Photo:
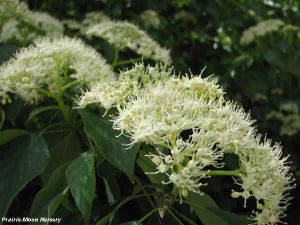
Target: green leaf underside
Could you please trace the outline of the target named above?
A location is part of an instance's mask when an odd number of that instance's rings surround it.
[[[120,135],[118,131],[114,130],[112,127],[112,122],[103,119],[100,115],[96,115],[86,109],[80,109],[79,112],[84,122],[85,127],[85,131],[89,137],[93,140],[103,155],[111,164],[115,166],[123,172],[133,181],[134,175],[134,164],[135,160],[138,150],[139,146],[137,144],[132,146],[129,150],[126,146],[130,143],[130,139],[124,135]]]
[[[89,152],[85,152],[77,158],[71,162],[67,169],[66,174],[67,182],[69,186],[72,195],[78,208],[80,211],[85,221],[88,222],[91,212],[92,205],[95,194],[95,175],[94,162],[94,158],[93,154]]]
[[[47,164],[49,156],[47,146],[45,140],[40,136],[32,135],[30,136],[22,137],[11,143],[4,149],[0,150],[0,181],[1,179],[0,188],[0,217],[4,217],[6,213],[15,196],[25,187],[25,185],[42,172]]]

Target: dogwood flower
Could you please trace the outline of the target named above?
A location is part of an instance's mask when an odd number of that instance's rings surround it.
[[[92,103],[98,103],[102,106],[107,110],[113,107],[120,107],[125,104],[130,97],[138,95],[142,87],[149,83],[154,83],[160,80],[168,78],[172,72],[172,70],[164,66],[160,66],[158,65],[154,67],[146,66],[142,63],[137,63],[139,64],[135,64],[133,68],[122,71],[118,74],[118,80],[113,80],[108,82],[95,84],[92,88],[84,93],[79,99],[78,104],[77,102],[78,107],[84,107]]]
[[[256,144],[255,142],[245,150],[239,152],[238,154],[242,171],[240,178],[235,181],[241,186],[242,190],[241,192],[234,192],[234,197],[244,197],[246,207],[246,200],[252,196],[257,200],[257,207],[258,211],[254,212],[252,218],[258,225],[275,224],[283,222],[279,219],[285,216],[285,211],[291,199],[288,195],[288,191],[294,188],[292,175],[289,172],[288,157],[281,157],[281,148],[278,144],[272,146],[270,141],[259,142],[259,138],[257,138]]]
[[[160,20],[159,15],[156,11],[152,10],[146,10],[140,15],[140,19],[142,23],[145,28],[157,28],[159,27],[161,23]]]
[[[29,103],[35,103],[41,99],[44,95],[41,89],[47,89],[51,93],[56,93],[62,90],[61,85],[65,85],[75,79],[76,80],[91,87],[96,82],[102,82],[110,81],[115,79],[113,71],[102,56],[93,49],[86,45],[80,40],[63,37],[61,38],[51,39],[47,38],[36,41],[34,45],[22,49],[11,59],[0,67],[0,98],[3,103],[9,102],[9,93],[15,93]]]
[[[0,41],[5,42],[13,40],[13,41],[24,42],[31,42],[35,39],[39,37],[47,35],[49,37],[61,36],[63,32],[63,25],[56,19],[46,13],[38,12],[34,12],[30,14],[30,15],[34,23],[29,25],[30,27],[25,24],[22,24],[22,20],[19,20],[15,18],[8,20],[2,27],[0,35]],[[37,29],[33,29],[32,27],[33,26]]]
[[[87,35],[90,35],[102,38],[114,46],[119,49],[123,49],[128,48],[133,51],[142,56],[146,59],[151,59],[163,62],[163,63],[170,64],[171,62],[170,54],[168,50],[159,46],[159,44],[153,40],[143,31],[139,29],[136,25],[126,22],[120,22],[108,21],[106,22],[102,22],[90,27],[87,31]]]
[[[240,40],[240,43],[243,45],[248,45],[253,42],[256,38],[263,36],[269,33],[278,30],[281,26],[285,25],[283,24],[285,23],[278,19],[270,19],[258,23],[257,25],[251,27],[244,31]]]
[[[32,22],[32,19],[30,15],[30,11],[25,3],[19,0],[0,0],[0,26],[8,20],[14,18],[16,18],[24,20],[27,22]]]
[[[98,24],[104,22],[110,21],[110,18],[105,14],[102,12],[97,11],[93,12],[90,12],[86,14],[82,22],[82,26],[81,30],[82,34],[85,34],[89,28],[96,24]]]
[[[158,170],[152,173],[165,173],[169,179],[163,183],[171,183],[180,189],[180,195],[186,195],[187,190],[201,193],[201,186],[206,185],[206,181],[213,173],[210,168],[220,168],[224,167],[223,158],[224,154],[234,154],[239,157],[240,167],[234,180],[240,187],[241,191],[234,191],[231,197],[243,197],[247,206],[247,201],[252,195],[257,201],[257,211],[253,211],[252,219],[259,225],[275,224],[281,221],[289,202],[288,191],[294,187],[287,163],[287,158],[281,158],[281,148],[278,144],[272,145],[270,141],[263,141],[253,126],[254,121],[250,117],[243,109],[235,104],[224,99],[224,93],[212,78],[186,77],[178,78],[171,76],[169,78],[145,85],[136,96],[129,98],[128,102],[118,109],[120,114],[114,118],[114,128],[129,135],[132,139],[132,143],[143,142],[154,145],[160,145],[169,151],[154,151],[148,154]],[[184,136],[184,132],[189,133],[188,137]]]
[[[131,98],[127,104],[122,108],[120,108],[119,116],[115,121],[115,127],[116,129],[130,133],[134,143],[142,141],[148,143],[152,143],[169,142],[179,135],[182,131],[193,128],[198,126],[199,115],[205,113],[205,110],[215,103],[209,101],[222,96],[222,90],[213,82],[207,82],[208,79],[203,79],[195,76],[193,79],[185,78],[183,79],[172,77],[164,82],[164,80],[144,87],[138,96]],[[203,101],[199,101],[200,95]]]

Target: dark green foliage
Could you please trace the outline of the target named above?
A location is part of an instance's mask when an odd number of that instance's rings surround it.
[[[117,131],[112,128],[112,123],[106,120],[102,119],[97,115],[93,114],[87,110],[80,110],[79,112],[83,119],[87,135],[95,142],[97,147],[100,151],[104,157],[106,159],[123,172],[132,180],[134,176],[134,163],[135,159],[138,149],[138,145],[134,145],[130,148],[126,147],[130,144],[130,139],[124,135],[120,135]]]
[[[49,156],[47,146],[45,140],[40,136],[33,135],[22,138],[18,138],[13,142],[1,147],[0,152],[0,176],[1,180],[0,187],[1,202],[0,209],[0,217],[5,216],[8,209],[11,203],[14,198],[25,186],[29,182],[34,178],[42,173],[47,163]]]
[[[95,176],[94,161],[94,157],[93,153],[89,152],[85,152],[77,158],[71,162],[66,171],[66,176],[69,187],[73,197],[86,223],[88,223],[90,217],[91,211],[92,206],[95,193]]]

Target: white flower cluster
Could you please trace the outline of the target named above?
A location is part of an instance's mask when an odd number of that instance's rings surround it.
[[[100,24],[99,23],[111,21],[109,17],[102,12],[100,11],[96,11],[94,12],[90,12],[86,14],[82,22],[82,26],[85,34],[86,30],[87,32],[87,29],[96,24]]]
[[[240,43],[243,45],[248,45],[252,43],[256,38],[264,36],[269,33],[277,30],[282,26],[285,24],[280,20],[278,19],[270,19],[261,22],[256,25],[251,27],[244,31],[240,40]]]
[[[261,141],[261,137],[257,135],[250,116],[232,102],[225,101],[223,97],[224,93],[212,78],[190,77],[186,76],[179,78],[172,76],[172,72],[165,67],[160,72],[167,71],[163,79],[157,79],[149,77],[147,82],[133,88],[129,85],[118,86],[114,92],[110,92],[112,96],[99,89],[87,93],[86,97],[91,99],[85,103],[96,101],[106,107],[117,106],[119,113],[114,119],[114,128],[129,135],[132,139],[132,143],[143,142],[164,147],[166,151],[159,151],[148,154],[157,167],[156,173],[163,173],[167,175],[169,180],[164,183],[172,183],[179,188],[181,195],[185,196],[189,191],[201,192],[201,186],[205,185],[204,178],[208,178],[214,173],[210,169],[214,167],[219,168],[225,166],[222,161],[224,153],[237,155],[240,160],[240,165],[235,182],[240,185],[242,191],[233,191],[232,197],[242,197],[246,200],[253,195],[257,201],[257,208],[252,217],[256,224],[263,225],[277,224],[283,216],[289,201],[287,191],[293,188],[291,175],[287,163],[287,158],[281,158],[281,149],[279,145],[271,145],[269,140]],[[156,71],[154,77],[159,77],[157,67],[147,67],[147,71]],[[132,78],[137,79],[135,84],[141,84],[137,81],[144,77],[132,74]],[[146,75],[150,72],[141,73],[135,69],[130,72]],[[127,101],[119,105],[117,103],[124,100],[125,95]],[[189,133],[188,137],[184,137],[184,132]],[[139,69],[145,69],[140,64]],[[152,78],[155,82],[149,82]],[[113,99],[106,103],[107,99]]]
[[[12,18],[19,18],[28,22],[31,22],[30,12],[26,4],[25,3],[20,1],[21,0],[0,0],[0,26],[4,25],[3,24],[3,23]]]
[[[84,35],[85,35],[87,30],[92,26],[99,23],[107,21],[110,21],[110,19],[107,15],[100,11],[92,11],[94,12],[89,12],[85,14],[84,19],[81,21],[79,21],[71,19],[67,19],[63,20],[63,23],[68,29],[73,30],[79,31]]]
[[[49,37],[61,36],[63,33],[63,25],[56,19],[46,13],[40,12],[34,12],[29,14],[31,19],[35,23],[31,23],[30,26],[26,26],[26,24],[22,24],[23,21],[17,18],[13,18],[7,21],[2,27],[0,35],[0,41],[3,42],[11,41],[12,40],[20,42],[31,42],[37,38],[45,35]]]
[[[147,66],[146,68],[144,64],[140,63],[141,64],[135,64],[133,68],[128,70],[121,71],[118,75],[118,79],[104,83],[100,83],[96,84],[89,90],[82,95],[78,103],[78,107],[84,107],[92,103],[98,103],[102,106],[107,110],[113,107],[122,107],[131,96],[135,96],[139,94],[141,88],[150,82],[154,83],[162,79],[165,79],[170,76],[171,69],[167,69],[163,66],[157,66],[153,67]]]
[[[93,49],[77,39],[62,37],[63,38],[49,39],[47,38],[38,40],[35,44],[21,50],[15,55],[16,56],[0,67],[0,101],[3,104],[10,101],[9,93],[15,93],[21,97],[26,101],[30,103],[35,103],[44,96],[38,90],[46,88],[52,93],[56,93],[61,88],[59,84],[65,85],[71,79],[75,79],[84,84],[91,86],[97,82],[106,82],[114,79],[114,73],[111,68],[102,57]]]
[[[211,107],[213,103],[210,101],[222,95],[222,91],[212,82],[208,82],[200,77],[195,77],[192,79],[185,78],[181,79],[172,77],[165,81],[158,82],[153,85],[148,85],[140,91],[139,95],[131,99],[124,107],[120,109],[119,116],[115,120],[115,128],[129,133],[134,143],[139,142],[143,142],[155,144],[166,143],[174,143],[182,131],[190,129],[196,129],[200,122],[199,120],[207,108]],[[202,95],[203,101],[199,101],[199,95]]]
[[[163,62],[170,65],[171,61],[169,50],[160,47],[158,43],[153,40],[143,31],[133,24],[126,22],[120,22],[106,21],[108,22],[103,22],[90,27],[87,32],[87,35],[90,35],[102,38],[114,46],[120,49],[128,48],[147,59],[151,59]]]
[[[280,133],[281,135],[285,135],[292,136],[298,134],[300,131],[300,111],[298,106],[297,103],[293,102],[288,102],[280,105],[279,110],[273,110],[269,112],[266,116],[266,119],[274,119],[278,120],[282,124],[281,127]]]
[[[142,23],[145,28],[158,28],[161,24],[160,18],[158,13],[156,11],[152,10],[146,10],[140,15],[140,19]]]
[[[244,189],[240,192],[233,192],[231,197],[237,197],[242,196],[245,200],[245,205],[247,199],[252,196],[256,198],[257,202],[257,210],[252,217],[258,225],[271,225],[283,222],[279,219],[285,216],[285,212],[291,198],[288,195],[288,191],[295,187],[291,184],[293,181],[292,176],[289,172],[289,168],[287,160],[288,157],[281,158],[281,146],[277,145],[272,146],[270,141],[266,140],[259,144],[259,138],[257,137],[255,142],[250,142],[248,146],[244,146],[244,143],[237,144],[237,147],[240,148],[238,155],[240,160],[240,164],[243,171],[239,180],[235,181]]]

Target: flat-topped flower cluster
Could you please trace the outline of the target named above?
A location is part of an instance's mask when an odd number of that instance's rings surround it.
[[[109,65],[103,57],[92,48],[86,45],[81,40],[62,37],[63,38],[49,39],[47,38],[36,41],[35,44],[27,48],[23,48],[10,60],[0,67],[0,101],[4,104],[11,101],[10,94],[15,93],[29,103],[35,103],[45,97],[42,89],[46,89],[50,93],[54,94],[59,92],[62,87],[73,79],[89,86],[97,82],[114,80],[114,73]]]
[[[140,29],[135,25],[127,22],[119,21],[118,22],[112,21],[105,21],[100,23],[99,23],[92,26],[87,30],[87,34],[93,36],[100,37],[119,49],[127,48],[131,50],[144,57],[144,59],[152,59],[163,62],[170,65],[171,61],[170,55],[168,50],[159,46],[159,44],[150,38],[145,32]]]
[[[251,27],[244,31],[240,40],[240,43],[243,45],[248,45],[253,42],[256,38],[264,36],[269,33],[277,30],[282,26],[284,25],[284,22],[278,19],[270,19],[268,20],[262,21],[257,24],[256,25]]]
[[[152,152],[148,155],[157,167],[156,173],[165,173],[169,179],[164,183],[171,183],[178,187],[182,196],[186,195],[187,190],[201,193],[201,186],[206,185],[206,178],[210,177],[212,167],[219,168],[224,166],[222,160],[225,153],[236,154],[239,158],[240,168],[234,181],[240,186],[240,190],[233,191],[232,197],[244,197],[246,206],[247,199],[253,196],[257,201],[257,210],[253,214],[253,218],[258,225],[278,223],[283,216],[289,201],[287,191],[291,189],[293,180],[289,171],[287,157],[281,157],[281,148],[278,144],[272,145],[269,140],[264,140],[257,134],[249,115],[240,107],[235,104],[224,99],[224,92],[217,84],[213,77],[203,78],[201,76],[185,75],[180,78],[175,76],[173,70],[165,66],[145,66],[137,63],[132,69],[120,73],[119,79],[111,84],[107,83],[97,86],[84,94],[79,102],[79,106],[83,107],[94,102],[99,104],[108,109],[115,106],[118,110],[118,115],[113,118],[115,129],[130,136],[133,143],[143,142],[164,147],[167,151]],[[183,138],[182,133],[187,131],[191,134],[187,137]]]
[[[15,42],[22,43],[22,45],[27,45],[36,39],[43,36],[53,37],[62,36],[64,29],[62,23],[58,20],[48,14],[44,12],[34,12],[30,11],[25,3],[17,0],[0,0],[0,20],[1,18],[0,27],[0,42]]]

